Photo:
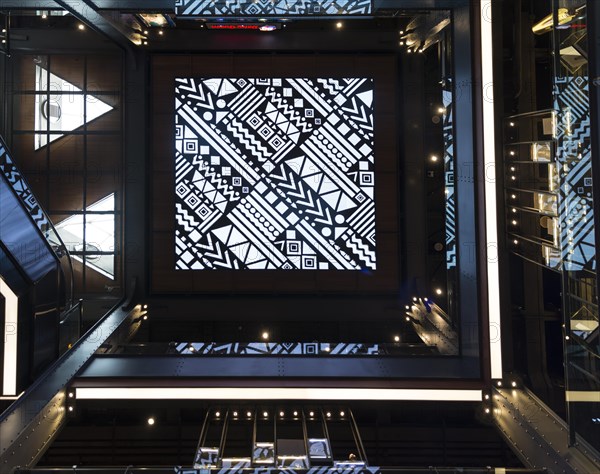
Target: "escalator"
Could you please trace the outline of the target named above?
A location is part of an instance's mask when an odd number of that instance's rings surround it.
[[[4,330],[1,348],[3,363],[1,378],[3,396],[15,396],[26,388],[46,368],[59,357],[59,330],[61,317],[69,312],[73,305],[73,270],[70,256],[48,217],[39,204],[12,159],[5,143],[0,136],[0,272],[2,297],[0,308],[1,324]]]

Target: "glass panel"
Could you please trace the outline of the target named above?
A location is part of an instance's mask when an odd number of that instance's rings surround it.
[[[96,95],[86,95],[86,106],[87,128],[90,131],[120,131],[121,127],[121,116],[119,107],[120,97],[118,94],[100,94]]]

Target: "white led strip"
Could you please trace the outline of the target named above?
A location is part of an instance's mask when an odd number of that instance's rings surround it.
[[[288,387],[284,388],[272,387],[145,387],[143,388],[76,388],[76,399],[167,399],[238,400],[242,399],[253,400],[383,400],[448,401],[482,401],[482,390],[408,389],[367,389],[303,387]]]
[[[496,186],[495,131],[493,72],[492,4],[492,0],[480,0],[481,14],[481,52],[482,86],[483,131],[486,226],[486,246],[488,293],[489,334],[490,344],[491,377],[495,379],[502,379],[502,364],[500,320],[500,293],[498,259],[498,240]]]
[[[5,299],[4,348],[3,375],[3,385],[2,394],[5,396],[12,396],[16,395],[17,364],[17,334],[18,312],[18,297],[1,277],[0,279],[0,293]]]

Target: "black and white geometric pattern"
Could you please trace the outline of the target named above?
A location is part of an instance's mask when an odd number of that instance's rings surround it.
[[[176,82],[176,150],[175,155],[176,269],[239,269],[376,270],[373,131],[373,80],[368,78],[335,79],[331,78],[178,78]]]
[[[456,267],[456,214],[454,172],[454,142],[453,119],[453,94],[452,90],[444,90],[442,94],[444,110],[443,119],[444,162],[445,168],[445,197],[446,207],[445,221],[446,239],[445,243],[446,251],[446,263],[447,269]]]
[[[378,344],[350,343],[327,343],[311,342],[307,343],[297,342],[244,342],[221,343],[209,342],[182,342],[173,344],[172,353],[180,354],[199,355],[276,355],[280,356],[291,355],[306,355],[310,356],[319,355],[343,356],[362,355],[378,355],[383,353],[383,347]]]
[[[595,273],[596,263],[594,225],[594,214],[592,190],[592,165],[589,90],[589,78],[582,76],[555,77],[555,108],[557,112],[556,130],[557,148],[557,161],[560,179],[559,204],[561,256],[564,271],[578,271],[587,270]]]
[[[291,15],[317,16],[338,15],[368,15],[372,13],[372,0],[215,0],[176,0],[176,15],[182,17],[189,16],[193,17],[228,16],[275,16],[279,17]]]
[[[45,213],[40,206],[28,185],[15,165],[10,157],[5,144],[0,140],[0,170],[4,175],[9,183],[23,203],[40,231],[45,232],[48,230],[48,219]]]

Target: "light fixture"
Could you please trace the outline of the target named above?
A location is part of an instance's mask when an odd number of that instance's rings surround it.
[[[405,305],[405,309],[408,310],[410,309],[410,306],[409,305]]]
[[[394,336],[394,341],[397,342],[401,341],[400,340],[400,337],[397,335]]]
[[[143,320],[147,320],[148,318],[147,314],[146,316],[145,314],[143,317]]]
[[[249,410],[246,414],[249,419],[252,415],[252,414]]]
[[[516,387],[517,385],[516,381],[512,381],[511,385],[513,386],[511,387]]]
[[[281,410],[279,414],[283,419],[284,415],[284,412],[282,411]]]
[[[509,154],[512,156],[515,156],[515,152],[511,150]]]
[[[518,222],[515,220],[513,220],[512,223],[513,225],[517,225]]]
[[[519,243],[517,239],[513,240],[513,243],[516,245]]]
[[[515,170],[515,167],[512,167],[511,165],[510,170],[512,172],[516,171]]]
[[[417,301],[417,297],[415,296],[411,299],[415,302]]]
[[[340,416],[343,417],[345,416],[345,412],[344,411],[340,411]]]
[[[148,45],[148,42],[147,41],[143,41],[143,45]]]
[[[331,412],[327,412],[326,415],[328,418],[331,417]]]
[[[144,30],[143,34],[146,35],[148,35],[149,31],[148,33],[148,30]]]
[[[72,412],[74,410],[73,406],[69,406],[68,409],[69,412]]]
[[[407,316],[406,319],[406,321],[410,321],[410,317]]]
[[[489,396],[489,395],[490,394],[485,394],[484,397],[487,401],[490,397]]]
[[[158,34],[162,36],[164,34],[163,30],[159,30],[158,33]]]
[[[500,387],[502,386],[502,381],[498,380],[497,382],[497,386]]]
[[[294,411],[293,414],[294,417],[297,417],[298,416],[298,412],[296,411]]]
[[[268,340],[269,338],[269,333],[266,331],[265,330],[262,334],[262,338],[265,340]]]
[[[47,19],[48,17],[47,13],[48,12],[44,11],[41,16],[42,19]]]
[[[514,122],[510,122],[509,124],[512,128],[513,126],[514,128],[515,124]]]
[[[441,295],[442,294],[442,290],[441,288],[437,288],[435,291],[437,295]]]
[[[511,180],[514,180],[512,181],[516,180],[516,176],[512,175],[511,178]]]
[[[310,411],[309,414],[310,417],[314,417],[314,412],[312,411]]]
[[[565,340],[570,340],[570,336],[568,335],[566,335],[565,338]]]
[[[516,208],[512,208],[512,212],[515,213],[517,213],[517,209]]]
[[[490,409],[489,408],[485,408],[485,413],[488,414],[490,413]]]
[[[439,107],[438,109],[438,113],[441,114],[445,113],[446,112],[446,108],[444,107]]]
[[[233,412],[233,417],[237,417],[238,416],[238,412],[236,411]]]
[[[147,303],[146,305],[145,303],[142,307],[143,310],[146,310],[148,307]]]
[[[436,155],[432,155],[430,159],[431,159],[432,162],[436,162],[438,161],[438,157]]]
[[[85,25],[81,23],[79,25],[78,23],[78,28],[79,30],[83,30],[85,29]]]
[[[399,44],[400,46],[404,46],[405,42],[404,41],[400,41]]]
[[[216,414],[215,415],[217,418],[220,417],[220,412],[218,411],[214,413]]]
[[[399,32],[400,35],[403,35],[404,33],[403,29],[402,31],[401,29]]]
[[[517,196],[514,194],[512,194],[511,197],[512,199],[516,199]]]
[[[74,394],[73,392],[69,392],[68,395],[69,398],[73,398]]]
[[[263,417],[266,417],[264,418],[268,417],[268,412],[266,411],[263,412]]]
[[[155,424],[155,419],[152,417],[151,417],[147,419],[147,424],[151,426]]]
[[[336,25],[337,28],[340,29],[343,27],[343,23],[341,22],[337,22]]]

